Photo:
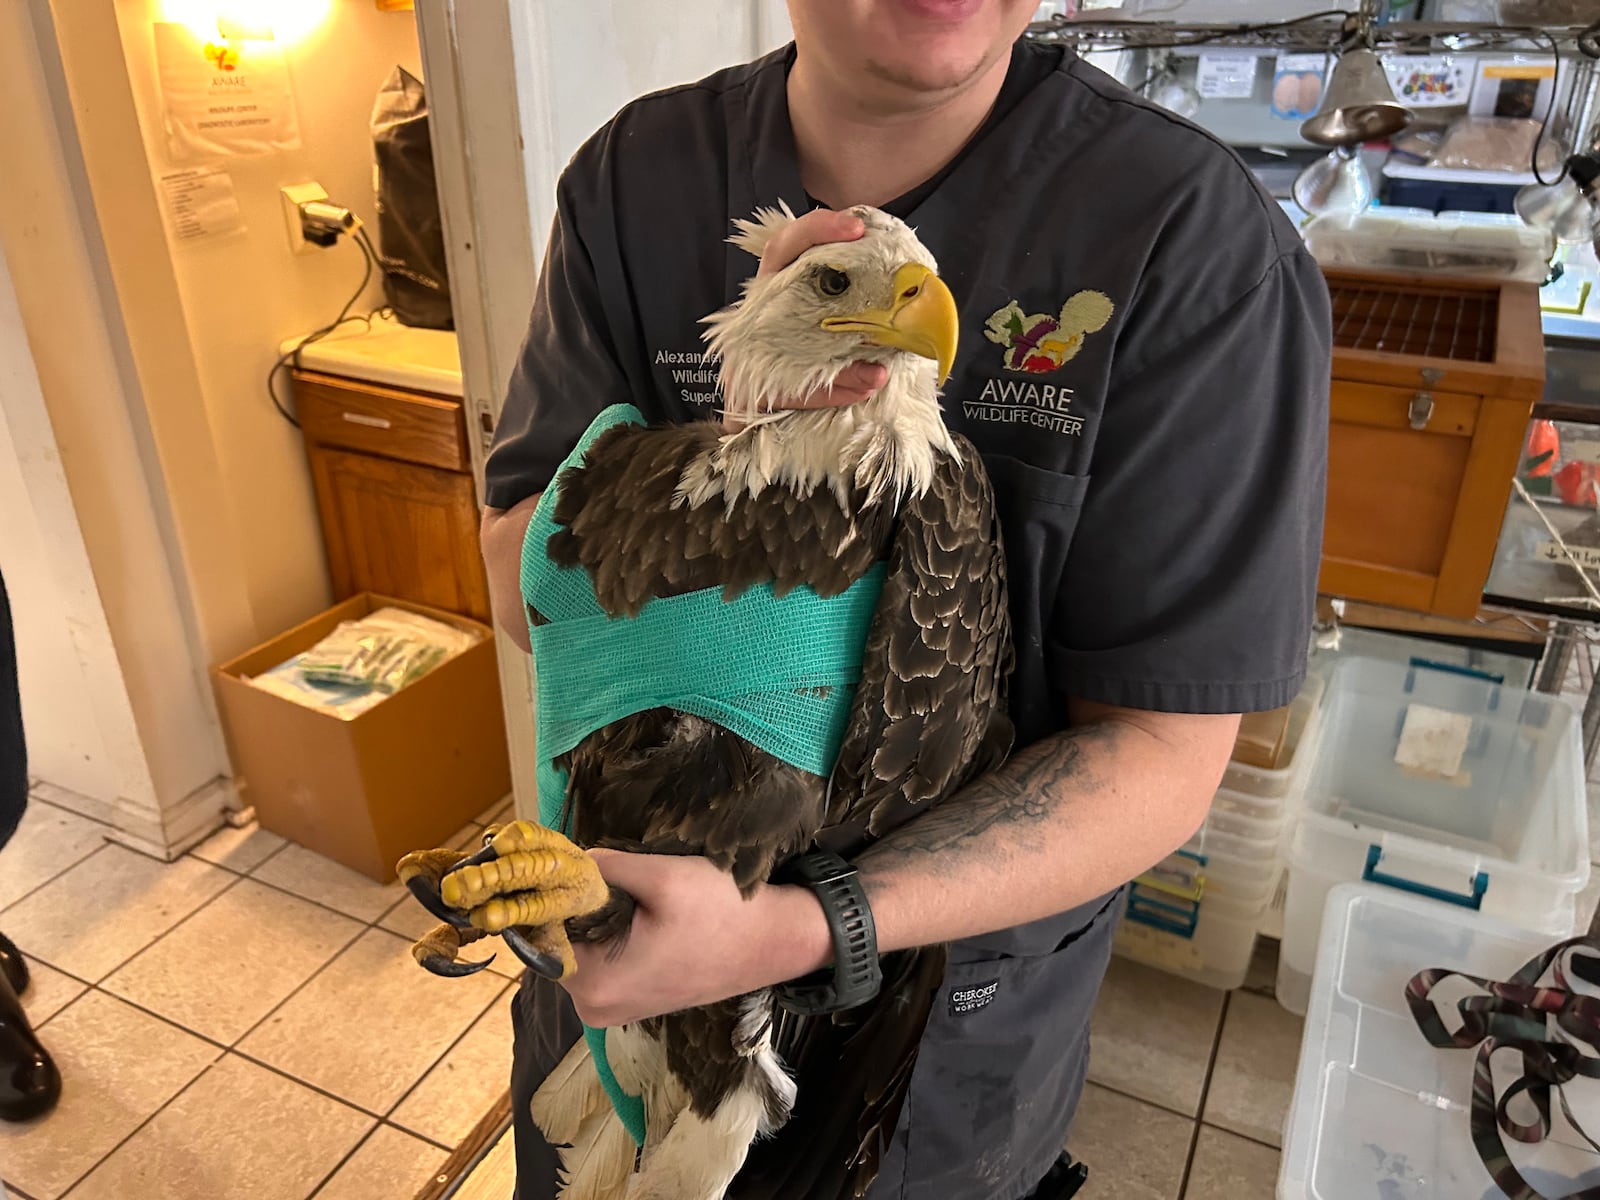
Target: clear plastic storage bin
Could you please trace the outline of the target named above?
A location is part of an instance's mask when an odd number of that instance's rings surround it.
[[[1475,913],[1370,884],[1343,884],[1329,891],[1315,959],[1315,985],[1304,1029],[1294,1094],[1286,1119],[1277,1200],[1505,1200],[1474,1150],[1469,1127],[1475,1049],[1437,1049],[1426,1041],[1405,1004],[1404,987],[1417,971],[1442,967],[1502,981],[1559,939]],[[1545,1196],[1565,1196],[1600,1183],[1600,1159],[1565,1120],[1555,1104],[1551,1136],[1536,1146],[1503,1139],[1519,1172]],[[1600,1130],[1600,1084],[1580,1077],[1565,1089],[1574,1116],[1587,1131]],[[1498,1091],[1519,1073],[1515,1055],[1505,1052],[1495,1060]],[[1441,985],[1441,1000],[1460,995],[1460,980]]]
[[[1326,895],[1338,883],[1363,879],[1429,897],[1435,904],[1473,908],[1555,937],[1571,933],[1575,897],[1589,879],[1585,776],[1576,714],[1560,699],[1505,687],[1463,670],[1350,657],[1331,671],[1322,736],[1309,767],[1287,854],[1289,872],[1277,989],[1278,1000],[1292,1012],[1304,1013]],[[1438,722],[1452,723],[1458,757],[1438,757]],[[1420,739],[1430,716],[1434,735]]]

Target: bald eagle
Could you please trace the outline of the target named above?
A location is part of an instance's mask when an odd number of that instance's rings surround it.
[[[716,588],[729,597],[757,584],[836,597],[880,563],[885,568],[837,761],[827,777],[796,768],[710,720],[663,707],[639,712],[594,731],[564,757],[571,838],[522,821],[494,832],[476,856],[436,850],[407,857],[400,874],[445,923],[416,949],[424,965],[453,973],[480,965],[451,962],[460,945],[494,931],[538,970],[556,978],[573,968],[569,939],[604,943],[625,937],[633,901],[600,882],[581,846],[708,856],[748,895],[821,839],[842,854],[855,853],[998,763],[1012,745],[1005,701],[1012,657],[1003,554],[990,484],[974,446],[944,425],[938,396],[957,348],[957,308],[931,254],[900,219],[863,206],[861,239],[813,247],[780,272],[747,280],[739,301],[705,318],[707,346],[737,432],[711,422],[610,428],[560,478],[549,558],[587,571],[602,609],[618,619],[637,615],[652,599]],[[863,1194],[896,1123],[946,952],[937,946],[885,955],[877,998],[831,1017],[796,1017],[764,991],[606,1031],[606,1057],[619,1085],[644,1099],[647,1136],[638,1154],[602,1091],[588,1047],[581,1039],[534,1097],[534,1119],[563,1156],[565,1197],[589,1200],[721,1200],[722,1196],[839,1197]],[[868,401],[842,408],[785,411],[774,402],[828,385],[853,361],[882,363],[887,381]],[[786,207],[737,222],[732,242],[758,258],[772,235],[794,217]]]

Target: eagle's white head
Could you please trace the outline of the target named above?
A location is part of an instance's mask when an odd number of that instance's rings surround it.
[[[921,493],[931,482],[937,453],[956,453],[939,408],[938,389],[951,372],[958,332],[956,301],[936,273],[936,261],[903,221],[864,205],[850,210],[866,227],[859,240],[815,246],[775,275],[747,280],[740,301],[704,319],[709,354],[719,365],[719,387],[729,413],[743,424],[685,471],[678,497],[695,507],[719,495],[728,504],[776,485],[806,496],[822,485],[844,502],[853,483],[867,490],[870,501]],[[888,378],[871,399],[856,405],[810,410],[773,409],[773,402],[828,386],[854,360],[880,363]],[[759,210],[752,220],[736,222],[734,244],[759,257],[771,236],[795,217],[786,207]]]

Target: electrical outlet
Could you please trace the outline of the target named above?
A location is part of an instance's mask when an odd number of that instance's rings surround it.
[[[310,253],[320,247],[305,238],[300,205],[310,202],[328,200],[328,192],[320,185],[313,182],[297,185],[285,186],[280,189],[290,247],[293,253],[300,254]]]

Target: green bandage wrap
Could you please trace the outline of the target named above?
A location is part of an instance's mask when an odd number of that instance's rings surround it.
[[[540,822],[559,829],[567,779],[553,761],[603,726],[639,712],[664,707],[700,716],[733,732],[781,760],[821,777],[832,773],[860,673],[863,648],[885,575],[881,562],[838,597],[824,599],[803,585],[779,599],[770,585],[757,586],[726,602],[719,587],[647,602],[637,618],[612,618],[601,609],[585,569],[557,567],[546,554],[561,473],[578,463],[600,433],[620,423],[644,424],[642,415],[631,405],[614,405],[599,414],[557,472],[530,519],[521,554],[521,597],[549,623],[529,627],[535,673],[537,787]],[[621,1090],[604,1055],[605,1030],[584,1027],[585,1036],[607,1095],[637,1144],[644,1144],[645,1126],[642,1100]]]

